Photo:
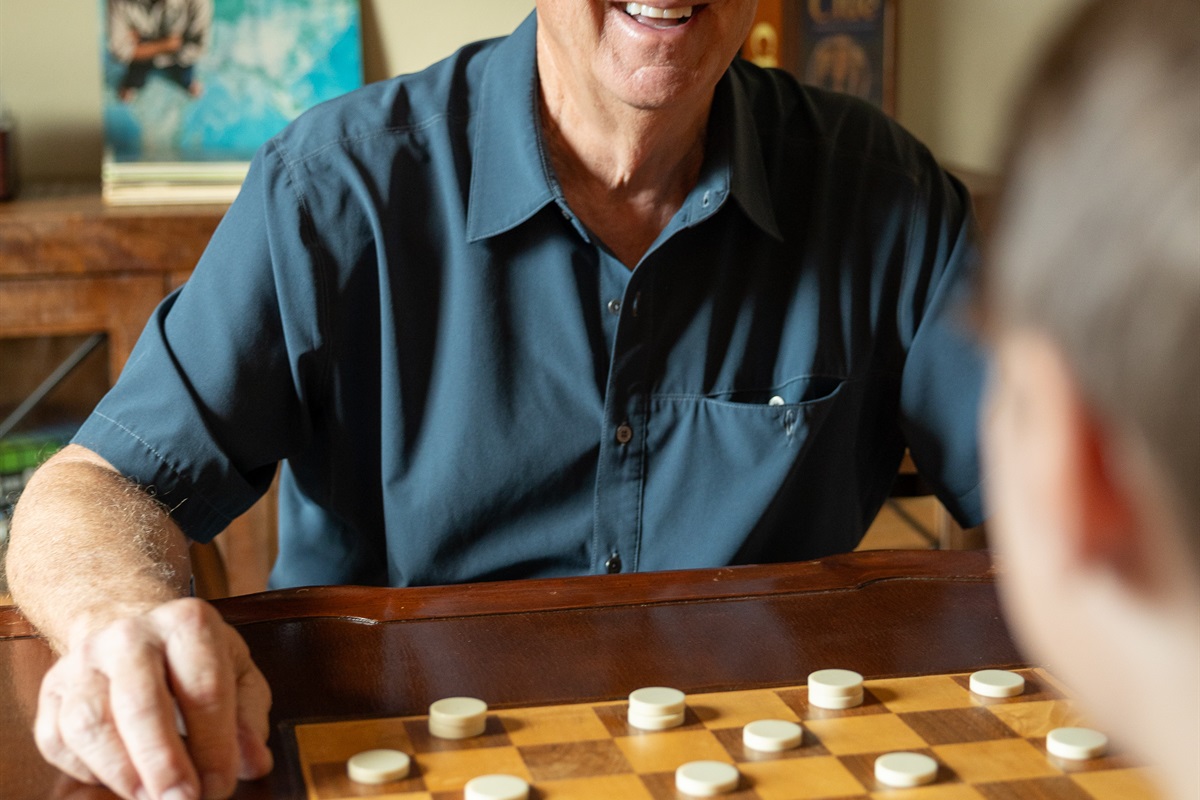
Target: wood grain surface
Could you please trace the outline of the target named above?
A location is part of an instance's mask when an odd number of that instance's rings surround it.
[[[272,746],[282,758],[280,726],[303,719],[416,715],[433,700],[454,694],[487,697],[496,708],[617,700],[641,685],[667,684],[690,693],[777,687],[802,683],[811,670],[834,664],[858,670],[870,679],[1018,666],[1023,662],[1000,615],[989,556],[980,552],[871,551],[798,564],[404,589],[333,587],[288,590],[217,601],[217,607],[244,636],[274,691]],[[110,797],[105,790],[74,784],[40,761],[30,731],[37,687],[53,656],[16,609],[0,609],[0,790],[2,798]],[[241,785],[237,797],[295,797],[303,792],[286,769],[277,769],[267,779]]]

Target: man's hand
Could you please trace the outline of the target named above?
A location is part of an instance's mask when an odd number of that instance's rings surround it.
[[[272,769],[272,756],[266,745],[271,697],[266,681],[252,661],[243,638],[206,602],[184,597],[112,620],[93,630],[75,629],[64,656],[48,671],[41,688],[35,730],[38,747],[47,760],[82,782],[104,784],[125,798],[179,800],[229,797],[239,780],[261,777]]]

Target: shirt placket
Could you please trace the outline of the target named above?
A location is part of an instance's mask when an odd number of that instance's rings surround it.
[[[599,572],[636,571],[641,532],[641,505],[645,473],[646,409],[644,386],[645,343],[640,271],[632,273],[608,253],[601,252],[600,277],[603,328],[610,347],[610,363],[606,387],[595,498],[595,518],[593,552],[594,569]]]

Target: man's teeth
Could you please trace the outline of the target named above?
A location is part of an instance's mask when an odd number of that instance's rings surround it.
[[[659,19],[677,19],[690,17],[693,12],[693,6],[670,8],[660,8],[646,4],[634,2],[628,2],[625,7],[625,11],[632,16],[642,16]]]

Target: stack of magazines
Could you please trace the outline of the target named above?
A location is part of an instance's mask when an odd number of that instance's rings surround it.
[[[231,203],[236,196],[245,177],[249,161],[120,161],[106,159],[102,168],[102,196],[107,203],[118,205],[133,205]]]
[[[228,203],[235,199],[256,149],[306,109],[358,87],[362,82],[359,0],[148,0],[101,0],[103,17],[103,105],[105,149],[101,178],[103,198],[113,204]]]

